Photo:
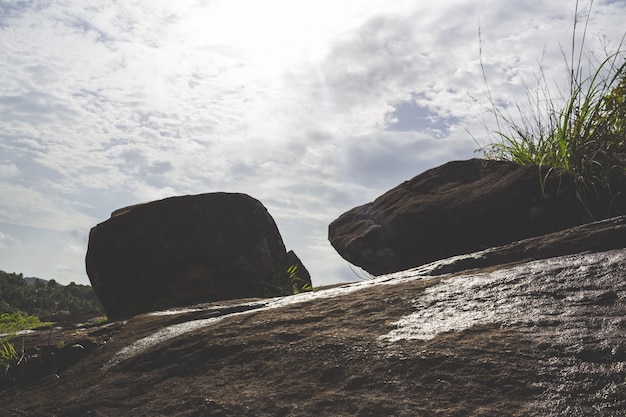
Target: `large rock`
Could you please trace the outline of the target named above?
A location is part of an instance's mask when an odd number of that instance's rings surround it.
[[[329,225],[329,241],[343,258],[374,275],[395,272],[454,255],[468,253],[581,224],[582,218],[578,210],[573,184],[569,177],[534,166],[522,166],[510,162],[474,159],[465,161],[455,161],[427,171],[401,184],[379,197],[373,202],[349,210]]]
[[[276,224],[264,206],[257,200],[244,194],[222,193],[211,193],[170,198],[116,210],[109,219],[93,228],[90,233],[86,262],[89,278],[109,317],[113,319],[151,310],[217,300],[250,297],[265,297],[291,294],[294,284],[289,280],[286,250]]]

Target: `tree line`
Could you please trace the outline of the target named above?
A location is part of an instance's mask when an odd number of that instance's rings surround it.
[[[20,312],[39,317],[47,317],[62,313],[78,314],[104,311],[92,287],[88,285],[80,285],[72,282],[68,285],[62,285],[54,280],[33,279],[29,278],[30,283],[24,278],[23,274],[9,273],[0,270],[0,313],[9,313]]]

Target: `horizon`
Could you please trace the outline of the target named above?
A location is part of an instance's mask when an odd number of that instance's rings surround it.
[[[174,196],[212,192],[240,192],[259,200],[275,220],[287,250],[294,250],[310,273],[314,287],[358,280],[358,267],[351,266],[338,255],[327,240],[328,225],[346,211],[369,202],[395,186],[448,161],[479,157],[475,149],[487,143],[492,126],[487,95],[512,112],[534,89],[540,72],[557,96],[568,89],[568,75],[576,1],[510,3],[498,1],[452,1],[437,5],[403,1],[366,0],[352,5],[328,1],[300,4],[283,0],[255,1],[139,1],[132,5],[70,0],[64,3],[0,0],[0,128],[0,270],[57,282],[90,285],[84,263],[90,229],[108,218],[118,208]],[[583,65],[622,45],[626,0],[593,1],[584,46]],[[590,1],[580,3],[575,51],[579,48]]]

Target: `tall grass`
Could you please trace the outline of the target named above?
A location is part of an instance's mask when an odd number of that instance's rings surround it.
[[[490,104],[488,110],[495,117],[496,129],[490,136],[491,142],[480,149],[487,159],[510,160],[524,165],[531,164],[549,168],[548,172],[559,170],[568,172],[575,183],[576,195],[583,217],[587,220],[609,216],[615,209],[614,202],[623,197],[623,180],[626,174],[625,118],[626,114],[626,63],[623,47],[624,37],[615,52],[606,51],[604,59],[597,61],[587,54],[590,70],[586,71],[583,67],[584,48],[592,2],[585,18],[580,47],[576,49],[579,21],[578,2],[576,2],[571,51],[569,55],[562,51],[569,79],[569,91],[554,98],[550,89],[541,65],[537,81],[537,88],[533,91],[526,87],[526,104],[515,103],[519,118],[514,118],[494,100],[489,89],[482,58],[482,40],[479,33],[479,50],[481,67],[486,88],[485,93]]]

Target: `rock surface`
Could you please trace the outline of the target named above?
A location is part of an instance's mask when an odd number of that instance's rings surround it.
[[[115,319],[153,310],[219,300],[250,297],[267,297],[291,294],[293,286],[286,271],[288,266],[285,247],[274,220],[259,201],[247,195],[230,193],[211,193],[170,198],[115,210],[110,219],[98,225],[91,230],[86,258],[86,269],[93,287],[100,299],[109,318]]]
[[[574,189],[567,177],[555,174],[547,175],[547,170],[540,171],[537,166],[521,166],[511,162],[474,159],[465,161],[455,161],[427,171],[395,187],[372,202],[348,211],[329,225],[329,241],[343,258],[374,275],[395,272],[459,254],[468,253],[571,227],[582,223],[576,204]],[[539,180],[545,178],[544,193]]]
[[[137,316],[127,320],[85,329],[81,336],[88,354],[75,347],[79,359],[56,369],[53,376],[0,391],[3,413],[14,416],[257,416],[621,416],[626,410],[626,220],[625,216],[477,253],[457,257],[375,279],[282,298],[229,301]],[[26,350],[50,337],[47,330],[25,336]],[[65,346],[72,345],[76,328],[64,334],[53,333],[53,342],[65,337]]]

